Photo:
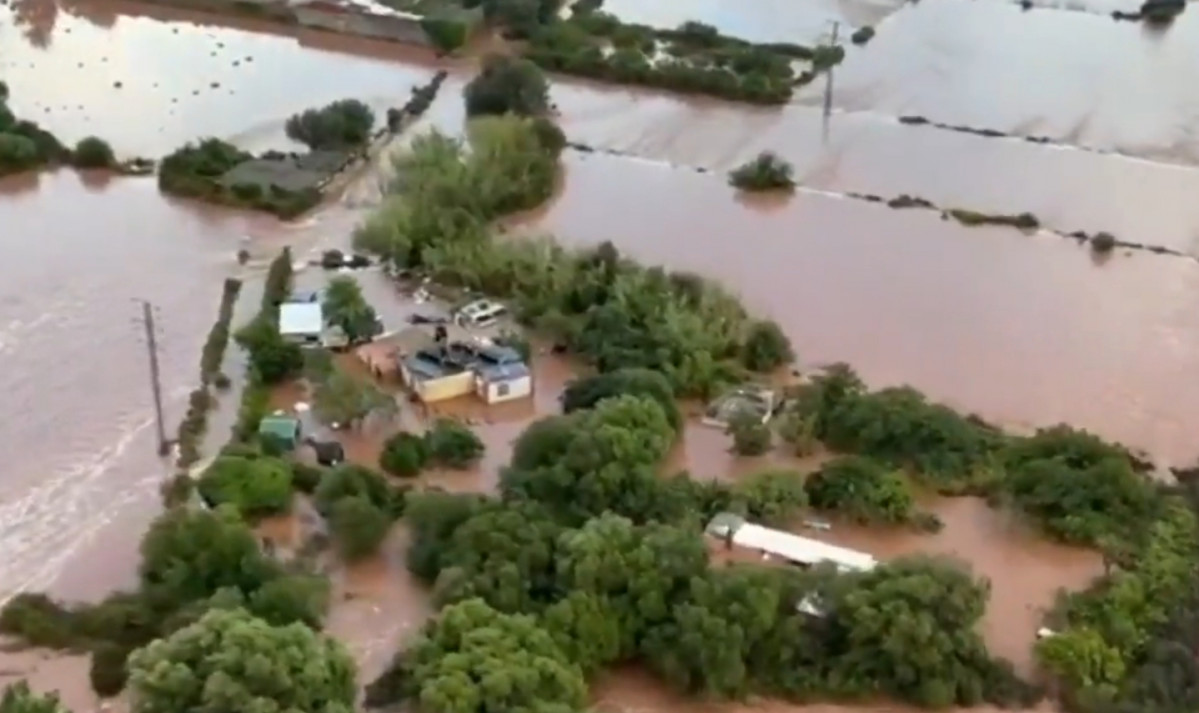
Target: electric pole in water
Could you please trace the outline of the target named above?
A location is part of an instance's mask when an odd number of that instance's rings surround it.
[[[141,300],[142,308],[142,319],[146,336],[152,391],[154,403],[159,453],[165,456],[169,449],[164,422],[160,376],[158,357],[158,346],[152,306],[148,300]]]
[[[827,144],[828,136],[829,122],[832,106],[833,78],[834,67],[830,65],[826,71],[826,81],[824,95],[822,121],[822,129],[823,139]],[[833,21],[830,46],[832,48],[838,47],[839,21]]]

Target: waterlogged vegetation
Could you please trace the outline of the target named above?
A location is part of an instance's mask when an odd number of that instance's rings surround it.
[[[63,145],[54,135],[42,128],[35,122],[18,118],[8,106],[9,92],[7,85],[0,80],[0,176],[62,165],[69,165],[84,169],[113,169],[128,173],[142,173],[150,167],[149,163],[140,159],[125,163],[118,162],[109,144],[98,137],[91,136],[80,140],[73,149]]]
[[[241,288],[241,280],[230,278],[224,282],[217,318],[209,333],[201,353],[200,385],[189,394],[188,411],[179,426],[176,442],[178,453],[177,466],[186,469],[199,460],[199,443],[207,429],[207,414],[215,402],[214,390],[221,390],[229,386],[229,379],[220,370],[229,340],[233,310]]]
[[[507,27],[510,35],[525,40],[524,56],[546,70],[598,79],[761,104],[781,104],[789,101],[795,88],[813,80],[818,72],[842,61],[845,50],[835,46],[808,47],[791,43],[754,43],[721,34],[714,26],[688,21],[676,29],[661,29],[623,21],[600,10],[603,0],[581,0],[570,6],[568,18],[532,3],[510,2],[500,4],[495,18]]]
[[[729,183],[739,189],[756,192],[765,191],[792,190],[796,185],[794,178],[794,169],[792,165],[774,153],[764,152],[729,173]]]
[[[788,470],[763,470],[730,484],[660,474],[682,427],[676,397],[711,395],[723,386],[791,364],[795,351],[775,324],[750,318],[735,298],[703,278],[637,265],[607,244],[587,251],[568,251],[549,239],[500,239],[491,221],[542,202],[552,191],[565,139],[545,117],[478,113],[464,143],[436,133],[417,138],[398,166],[393,192],[355,240],[398,266],[509,300],[519,318],[594,365],[597,373],[572,383],[563,396],[563,413],[536,421],[516,440],[496,496],[416,491],[360,465],[321,469],[296,463],[256,436],[271,386],[299,376],[329,381],[337,371],[308,359],[278,333],[278,305],[290,291],[292,258],[286,250],[269,266],[260,314],[235,335],[249,357],[247,384],[232,442],[200,480],[199,490],[217,509],[193,509],[177,493],[143,538],[137,587],[92,605],[64,604],[38,594],[19,594],[0,611],[0,631],[34,645],[92,653],[92,685],[106,696],[126,687],[137,712],[263,709],[348,712],[357,698],[355,665],[344,646],[322,633],[331,584],[302,558],[283,563],[262,548],[247,520],[287,509],[300,492],[309,493],[340,555],[349,561],[377,553],[395,520],[403,517],[412,536],[404,562],[432,590],[440,611],[365,690],[365,705],[385,708],[405,701],[424,713],[504,713],[539,709],[581,710],[587,703],[589,679],[608,667],[636,662],[681,690],[716,699],[761,694],[799,701],[892,698],[927,707],[988,703],[1026,707],[1042,693],[989,653],[978,631],[990,589],[959,562],[920,556],[891,560],[868,572],[808,571],[759,563],[715,566],[701,527],[719,511],[786,528],[809,506],[883,526],[924,526],[914,489],[987,496],[1053,538],[1103,550],[1109,572],[1088,591],[1064,595],[1047,623],[1058,631],[1037,644],[1038,659],[1066,700],[1087,713],[1188,713],[1198,706],[1199,488],[1158,488],[1125,449],[1064,425],[1017,437],[928,400],[913,388],[868,389],[845,364],[808,376],[780,418],[783,439],[798,450],[819,446],[842,454],[811,476]],[[461,425],[442,421],[423,436],[395,437],[404,466],[468,467],[481,455],[476,437]],[[58,704],[17,685],[4,694],[5,710],[58,711]],[[361,315],[362,306],[347,297],[347,315]]]

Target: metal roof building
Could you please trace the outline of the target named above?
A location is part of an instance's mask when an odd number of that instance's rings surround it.
[[[319,336],[324,329],[323,310],[320,302],[287,302],[280,305],[279,314],[279,320],[280,334],[285,337],[298,337]]]
[[[878,563],[874,557],[866,553],[825,543],[820,541],[750,523],[741,517],[730,513],[722,513],[713,518],[706,529],[710,534],[727,539],[731,544],[782,558],[797,564],[812,566],[826,562],[834,564],[844,571],[866,571],[874,568]]]

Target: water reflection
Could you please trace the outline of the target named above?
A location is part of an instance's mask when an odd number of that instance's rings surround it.
[[[1199,38],[1199,18],[1185,13],[1164,32],[1148,29],[1141,23],[1114,21],[1105,15],[1047,10],[1024,11],[1015,3],[933,0],[911,5],[894,14],[867,47],[850,54],[837,72],[836,105],[849,110],[867,110],[889,114],[919,114],[944,123],[996,129],[1015,134],[1047,136],[1073,144],[1095,147],[1155,159],[1191,163],[1199,162],[1199,146],[1190,128],[1199,118],[1199,84],[1195,83],[1199,62],[1192,49]],[[808,103],[818,103],[819,88],[808,87],[803,96]]]

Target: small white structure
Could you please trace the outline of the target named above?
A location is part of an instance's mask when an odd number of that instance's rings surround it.
[[[347,346],[348,340],[344,332],[338,327],[325,325],[321,302],[310,301],[308,302],[285,302],[280,305],[279,316],[280,335],[286,340],[305,346],[321,346],[335,349]]]
[[[324,327],[323,310],[320,302],[286,302],[280,305],[279,316],[279,322],[280,334],[286,339],[295,343],[316,345],[320,343]]]
[[[842,571],[869,571],[878,565],[877,559],[868,554],[750,523],[741,517],[730,513],[722,513],[713,518],[706,529],[709,534],[723,539],[731,545],[758,551],[764,555],[781,557],[794,564],[809,567],[824,563],[832,563]]]
[[[490,405],[528,397],[532,392],[533,386],[531,373],[527,365],[522,361],[491,364],[482,364],[475,367],[475,394],[486,403]]]

